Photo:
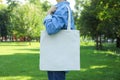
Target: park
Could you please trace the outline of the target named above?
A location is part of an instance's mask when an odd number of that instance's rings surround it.
[[[74,15],[75,23],[77,31],[78,30],[80,30],[80,71],[69,71],[66,76],[66,80],[120,80],[120,47],[120,13],[119,15],[120,10],[119,5],[120,7],[120,1],[118,0],[75,0],[76,4],[75,5],[75,11],[73,11]],[[21,4],[19,1],[13,0],[7,0],[7,4],[3,4],[4,0],[0,0],[0,80],[48,80],[46,71],[40,71],[39,67],[40,49],[40,32],[45,29],[43,22],[44,18],[46,15],[47,10],[50,8],[51,4],[46,0],[43,2],[38,1],[40,0],[29,0],[25,4]]]

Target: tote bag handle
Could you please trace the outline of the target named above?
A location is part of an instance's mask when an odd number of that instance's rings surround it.
[[[66,5],[66,6],[68,10],[68,21],[67,30],[71,30],[71,14],[69,6]]]

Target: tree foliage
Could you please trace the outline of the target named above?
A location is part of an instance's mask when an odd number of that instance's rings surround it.
[[[105,37],[103,38],[108,38],[117,39],[115,38],[120,37],[120,22],[119,24],[120,20],[120,16],[119,14],[120,10],[119,6],[120,8],[120,1],[118,0],[76,0],[76,10],[77,8],[76,14],[79,13],[77,14],[81,13],[79,14],[81,15],[76,15],[76,16],[77,23],[76,23],[78,28],[81,30],[82,35],[88,35],[95,39],[96,41],[97,47],[101,46],[101,39],[103,35]],[[80,12],[79,11],[81,9],[83,10]],[[98,45],[99,43],[100,41],[100,45]],[[80,3],[80,5],[77,4]]]
[[[7,30],[7,26],[9,22],[8,18],[9,16],[8,15],[9,13],[7,9],[6,10],[6,6],[2,5],[0,5],[0,35],[3,39],[3,35],[6,39],[7,33],[8,35]]]
[[[18,38],[23,37],[39,38],[40,36],[40,31],[44,29],[43,24],[43,19],[45,15],[46,9],[48,9],[49,5],[47,3],[45,9],[44,8],[45,3],[44,2],[42,3],[38,0],[27,0],[29,1],[24,4],[22,4],[18,1],[14,0],[7,0],[8,7],[6,4],[6,7],[3,6],[3,10],[1,5],[4,5],[2,3],[0,6],[0,21],[1,19],[0,24],[0,35],[3,36],[14,36]]]
[[[21,36],[29,36],[33,37],[33,36],[35,37],[39,37],[40,31],[43,26],[42,24],[42,20],[44,15],[41,13],[43,12],[39,10],[41,9],[36,8],[36,6],[32,4],[26,4],[15,8],[12,12],[11,19],[11,25],[14,29],[12,30],[14,35]]]

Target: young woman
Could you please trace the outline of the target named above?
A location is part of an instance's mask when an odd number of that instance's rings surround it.
[[[44,24],[46,28],[48,34],[50,35],[55,34],[61,30],[66,29],[67,29],[68,19],[68,8],[65,6],[69,6],[69,2],[65,0],[56,0],[57,2],[58,3],[54,6],[53,6],[48,10],[47,15],[44,20]],[[48,73],[48,79],[51,80],[65,80],[66,71],[50,71],[46,72]],[[71,19],[71,29],[75,29],[74,24],[74,20],[72,15],[72,11],[70,11],[71,13],[71,17],[70,15]]]

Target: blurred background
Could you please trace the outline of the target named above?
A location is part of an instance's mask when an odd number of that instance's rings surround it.
[[[119,69],[120,63],[120,0],[68,0],[72,9],[75,21],[75,25],[77,30],[80,30],[80,43],[81,65],[81,70],[77,72],[78,71],[69,72],[67,75],[67,80],[120,80],[119,73],[120,75],[120,67]],[[43,21],[47,11],[51,6],[56,4],[56,0],[0,0],[0,80],[47,80],[47,76],[46,72],[41,72],[39,69],[39,63],[40,41],[40,32],[45,29],[44,24],[43,26]]]

